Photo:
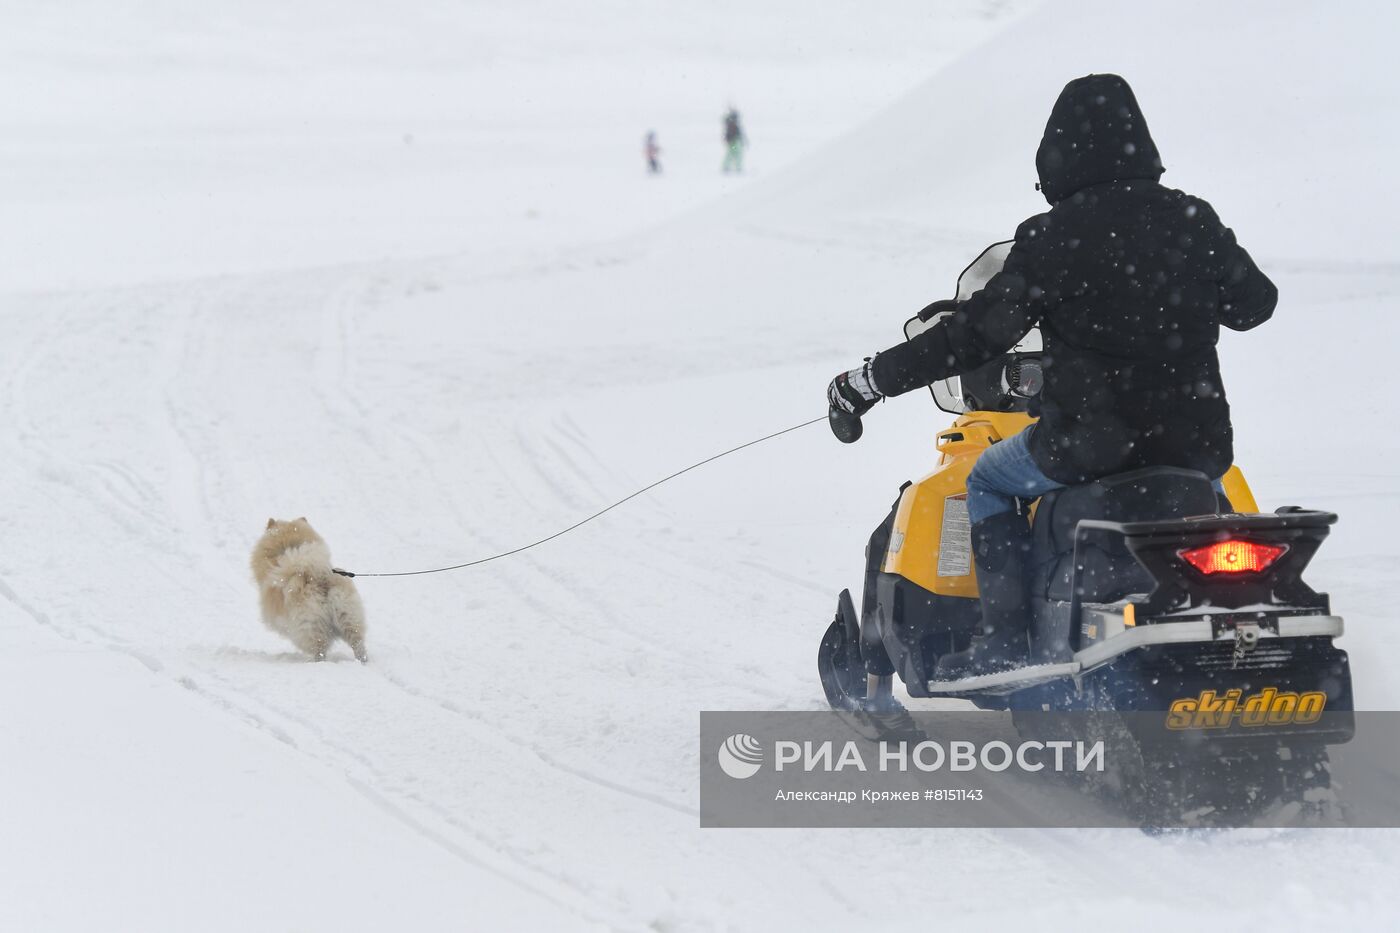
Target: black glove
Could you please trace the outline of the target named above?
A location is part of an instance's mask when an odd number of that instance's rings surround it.
[[[839,375],[832,380],[827,391],[829,408],[859,417],[868,411],[875,403],[883,398],[875,386],[871,374],[872,360],[868,359],[861,367]]]

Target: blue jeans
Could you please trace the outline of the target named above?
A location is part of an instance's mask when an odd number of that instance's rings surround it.
[[[967,487],[969,520],[973,525],[995,515],[1016,510],[1016,498],[1032,500],[1065,485],[1046,476],[1035,463],[1029,451],[1029,438],[1031,429],[1027,428],[1012,437],[992,445],[979,456],[968,478]],[[1223,487],[1219,478],[1212,481],[1216,492],[1223,495]]]
[[[1009,438],[992,445],[980,454],[967,480],[967,499],[969,520],[974,525],[992,516],[1016,510],[1016,499],[1034,499],[1065,485],[1046,476],[1035,463],[1029,452],[1029,428]]]

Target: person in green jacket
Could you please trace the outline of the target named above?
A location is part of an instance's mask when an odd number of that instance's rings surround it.
[[[724,141],[726,145],[726,153],[722,166],[722,171],[726,173],[733,172],[742,172],[743,153],[747,142],[740,123],[740,117],[738,111],[731,106],[724,119]]]

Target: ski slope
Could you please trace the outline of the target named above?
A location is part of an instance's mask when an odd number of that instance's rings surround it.
[[[1395,185],[1400,99],[1388,48],[1400,16],[1389,7],[1191,0],[1145,14],[1105,1],[824,4],[446,3],[247,3],[201,13],[167,0],[71,4],[0,3],[0,189],[11,222],[0,225],[0,480],[7,490],[0,592],[0,929],[864,929],[919,922],[953,929],[1394,926],[1388,884],[1400,847],[1394,832],[1243,831],[1153,838],[1120,831],[699,831],[696,807],[699,710],[820,708],[813,656],[840,587],[858,584],[865,540],[904,480],[927,471],[943,416],[919,393],[880,406],[852,448],[814,426],[695,471],[539,550],[452,575],[362,580],[371,663],[310,664],[259,624],[246,556],[268,517],[309,516],[343,567],[370,572],[440,567],[530,542],[711,453],[821,414],[827,379],[896,339],[908,313],[945,294],[968,258],[1039,209],[1032,157],[1051,101],[1069,77],[1116,70],[1133,82],[1174,184],[1209,198],[1281,289],[1274,321],[1221,343],[1240,460],[1264,509],[1296,502],[1343,515],[1311,574],[1346,619],[1359,706],[1396,709],[1397,457],[1387,359],[1400,334]],[[732,100],[754,141],[744,177],[720,176],[719,116]],[[654,127],[664,150],[662,178],[644,174],[640,139]]]

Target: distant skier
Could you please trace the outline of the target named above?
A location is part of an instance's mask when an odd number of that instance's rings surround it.
[[[661,173],[661,165],[659,161],[661,150],[658,144],[655,131],[649,131],[645,137],[644,152],[650,174],[657,174]]]
[[[740,116],[737,110],[731,107],[724,117],[724,131],[723,136],[726,147],[726,152],[722,167],[722,172],[743,172],[743,155],[747,141],[740,122]]]
[[[966,482],[983,622],[969,650],[939,659],[936,677],[943,681],[1002,670],[1025,662],[1030,618],[1025,569],[1031,531],[1017,499],[1029,501],[1060,487],[1143,467],[1182,466],[1218,479],[1233,463],[1232,429],[1216,351],[1220,325],[1243,332],[1270,319],[1278,292],[1206,201],[1158,184],[1164,168],[1137,101],[1126,81],[1115,75],[1090,75],[1068,83],[1053,108],[1036,156],[1040,189],[1052,209],[1021,223],[1003,268],[944,321],[831,381],[827,400],[834,407],[859,416],[880,400],[978,369],[1011,348],[1037,323],[1045,343],[1038,423],[982,453]]]

